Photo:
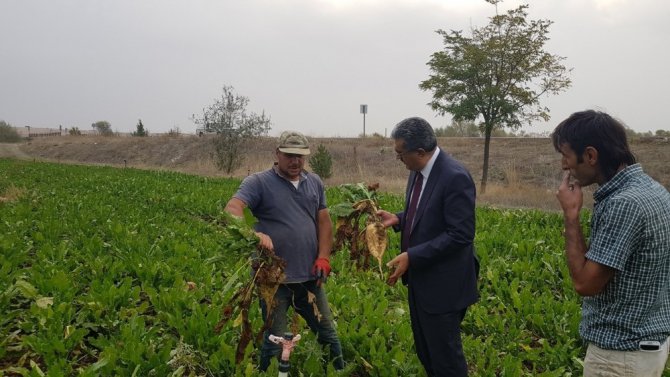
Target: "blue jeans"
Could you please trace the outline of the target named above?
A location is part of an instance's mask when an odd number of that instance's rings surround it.
[[[317,341],[324,346],[329,346],[330,358],[333,362],[335,369],[344,369],[344,364],[341,346],[335,330],[331,313],[324,290],[316,285],[316,281],[309,281],[304,283],[284,284],[280,285],[274,297],[275,307],[271,314],[271,324],[268,330],[264,332],[260,361],[260,370],[265,371],[268,367],[273,356],[279,356],[282,350],[281,346],[270,342],[268,338],[270,334],[282,337],[287,330],[287,311],[289,307],[293,307],[295,311],[303,317],[310,328],[317,336]],[[315,295],[315,300],[321,319],[317,318],[312,304],[308,302],[308,291]],[[265,302],[261,299],[262,318],[267,319],[267,308]]]

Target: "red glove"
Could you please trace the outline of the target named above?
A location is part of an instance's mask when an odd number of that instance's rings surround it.
[[[317,285],[319,285],[323,282],[326,282],[326,280],[331,271],[331,267],[328,258],[317,258],[313,266],[313,273],[317,278]]]

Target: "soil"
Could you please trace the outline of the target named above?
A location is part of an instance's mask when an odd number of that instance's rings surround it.
[[[68,136],[36,138],[19,144],[0,144],[0,157],[25,158],[66,163],[92,164],[149,169],[171,170],[200,175],[242,178],[251,173],[269,168],[274,160],[275,140],[270,138],[258,139],[245,145],[243,166],[229,174],[218,170],[212,158],[213,150],[212,136],[181,135],[176,137],[161,136],[151,137],[124,137]],[[488,178],[486,194],[478,197],[480,202],[504,206],[556,209],[554,194],[561,177],[560,156],[547,138],[495,138],[491,140]],[[403,193],[408,172],[402,163],[395,158],[392,139],[377,137],[366,138],[311,138],[313,153],[319,144],[323,144],[331,155],[333,163],[333,176],[325,180],[327,185],[364,182],[369,184],[380,183],[380,191]],[[631,141],[631,148],[647,173],[666,187],[670,187],[670,143],[668,139],[649,138]],[[462,162],[470,171],[481,192],[484,138],[439,138],[438,146]]]
[[[28,159],[32,158],[32,157],[23,152],[19,147],[19,144],[7,143],[0,143],[0,158]]]

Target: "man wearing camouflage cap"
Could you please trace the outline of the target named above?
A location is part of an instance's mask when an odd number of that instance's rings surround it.
[[[331,271],[329,260],[332,247],[332,224],[326,203],[324,186],[319,176],[304,170],[305,156],[310,154],[308,139],[303,134],[293,131],[286,131],[281,134],[276,150],[276,161],[273,167],[265,171],[256,173],[244,179],[240,187],[227,204],[225,210],[233,215],[242,217],[244,208],[249,208],[258,221],[255,226],[256,233],[259,237],[261,246],[271,250],[286,261],[285,278],[274,297],[274,308],[270,314],[270,326],[264,335],[259,368],[265,371],[269,365],[272,357],[280,355],[281,347],[269,341],[269,335],[283,336],[288,327],[286,312],[290,306],[305,319],[311,330],[317,334],[319,344],[330,346],[330,356],[336,370],[344,367],[341,346],[334,327],[332,316],[322,284]],[[262,317],[267,318],[267,304],[261,299]],[[317,311],[307,297],[314,294]]]

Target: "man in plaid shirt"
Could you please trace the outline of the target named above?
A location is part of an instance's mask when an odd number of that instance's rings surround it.
[[[562,167],[565,172],[557,196],[564,213],[564,232],[567,263],[575,289],[583,298],[580,334],[588,344],[584,365],[584,376],[661,376],[668,356],[668,338],[670,334],[670,195],[666,189],[643,172],[629,148],[624,126],[606,113],[589,110],[573,114],[557,126],[551,136],[554,147],[562,154]],[[599,186],[595,192],[589,244],[587,244],[579,222],[579,215],[583,202],[582,188],[595,183]]]

